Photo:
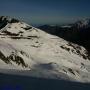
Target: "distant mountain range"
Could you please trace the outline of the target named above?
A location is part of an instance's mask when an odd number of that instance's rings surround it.
[[[60,37],[66,40],[70,41],[74,43],[76,43],[83,46],[90,52],[90,19],[83,19],[85,20],[78,21],[75,23],[70,25],[62,26],[56,26],[44,25],[37,28],[41,29],[46,32]]]

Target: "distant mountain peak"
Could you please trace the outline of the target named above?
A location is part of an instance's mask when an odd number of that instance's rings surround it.
[[[90,19],[88,17],[87,19],[83,19],[76,22],[74,25],[75,26],[78,28],[85,28],[90,27]]]

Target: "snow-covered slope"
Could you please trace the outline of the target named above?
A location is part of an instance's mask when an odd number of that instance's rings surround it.
[[[11,23],[10,18],[8,22],[8,17],[4,17],[3,16],[2,22],[6,22],[5,20],[7,20],[7,22],[4,26],[3,28],[1,23],[0,38],[0,72],[6,73],[17,74],[15,73],[22,75],[26,75],[38,77],[49,78],[62,79],[66,79],[75,81],[86,82],[90,82],[90,62],[87,50],[83,47],[72,43],[64,40],[56,36],[51,35],[42,31],[42,30],[36,28],[23,22],[18,21],[17,23],[14,18],[14,22],[12,21]]]

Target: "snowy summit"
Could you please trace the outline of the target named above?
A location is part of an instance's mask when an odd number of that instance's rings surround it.
[[[63,39],[53,35],[51,35],[43,31],[25,23],[13,18],[2,16],[0,18],[0,72],[4,73],[17,74],[29,76],[32,76],[46,78],[61,79],[74,81],[83,82],[90,82],[90,58],[88,57],[87,50],[83,47],[73,43],[67,41]]]

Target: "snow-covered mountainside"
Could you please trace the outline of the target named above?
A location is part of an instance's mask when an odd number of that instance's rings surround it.
[[[13,70],[18,70],[18,74],[29,75],[37,77],[49,78],[60,79],[70,80],[75,81],[86,82],[90,82],[90,59],[87,53],[88,53],[86,49],[83,47],[72,43],[53,35],[51,35],[43,31],[25,23],[15,19],[10,19],[12,18],[2,16],[1,18],[0,16],[0,72],[7,73],[12,73],[16,74],[16,71]]]
[[[78,21],[74,24],[72,25],[78,28],[86,28],[90,27],[90,19],[84,19],[79,21]]]

